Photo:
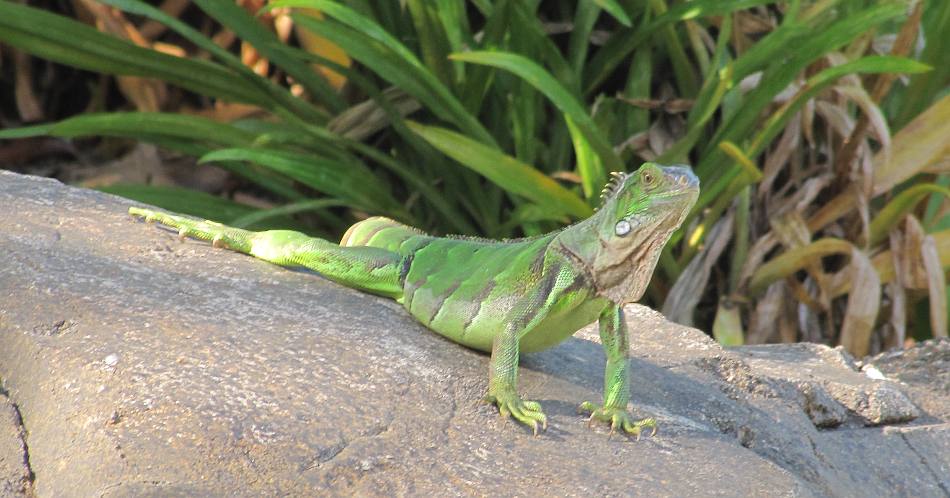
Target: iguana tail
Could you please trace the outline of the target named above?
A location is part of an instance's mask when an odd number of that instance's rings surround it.
[[[181,239],[188,237],[212,242],[213,246],[226,248],[283,266],[304,267],[315,271],[330,279],[352,288],[397,299],[402,296],[404,280],[408,265],[397,253],[376,247],[342,247],[322,239],[310,237],[303,233],[287,230],[275,230],[256,232],[230,227],[211,221],[194,219],[131,206],[129,215],[143,217],[147,222],[157,221],[163,225],[177,229]]]

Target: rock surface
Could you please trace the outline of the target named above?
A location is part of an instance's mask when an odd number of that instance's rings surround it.
[[[126,214],[129,201],[40,179],[0,172],[0,429],[0,495],[74,496],[397,495],[579,495],[690,496],[945,496],[950,494],[950,416],[947,384],[927,390],[927,378],[915,377],[910,385],[866,375],[842,352],[816,345],[757,346],[724,350],[700,331],[666,322],[659,314],[641,306],[627,307],[633,350],[633,406],[638,415],[657,417],[661,432],[638,442],[594,427],[574,411],[582,400],[600,400],[604,361],[593,327],[549,351],[523,357],[520,390],[544,405],[551,425],[539,438],[478,402],[485,390],[488,357],[451,343],[419,326],[394,302],[348,290],[312,274],[289,271],[199,242],[179,243],[173,233],[133,221]],[[903,380],[894,358],[879,360],[879,373]],[[909,364],[922,373],[930,366],[919,358]],[[947,363],[935,362],[941,376],[947,379]]]

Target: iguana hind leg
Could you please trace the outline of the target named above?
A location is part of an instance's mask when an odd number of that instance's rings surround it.
[[[396,299],[402,296],[404,276],[406,261],[396,253],[374,247],[342,247],[322,239],[310,237],[303,233],[287,230],[276,230],[256,232],[235,228],[205,220],[198,220],[134,207],[129,209],[130,214],[177,229],[181,238],[188,237],[210,241],[216,247],[223,247],[283,266],[305,267],[346,286]]]
[[[363,246],[376,247],[399,253],[400,246],[410,238],[421,236],[428,236],[425,232],[382,216],[374,216],[356,223],[349,228],[342,237],[339,245],[344,247]]]

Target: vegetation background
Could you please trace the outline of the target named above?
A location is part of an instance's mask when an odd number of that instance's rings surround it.
[[[459,233],[501,238],[542,233],[591,215],[610,171],[633,171],[644,161],[692,164],[704,187],[698,204],[666,249],[645,300],[674,320],[709,330],[723,344],[808,340],[842,345],[858,356],[947,333],[947,269],[950,255],[950,2],[939,0],[544,0],[274,0],[166,0],[148,3],[137,0],[0,0],[0,139],[0,162],[4,167],[53,176],[177,211],[250,228],[290,227],[333,239],[358,219],[379,213],[438,234]]]

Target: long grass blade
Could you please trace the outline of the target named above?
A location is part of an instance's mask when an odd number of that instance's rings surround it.
[[[410,121],[408,126],[436,148],[465,166],[477,172],[505,190],[528,199],[554,212],[569,215],[575,218],[584,218],[592,214],[592,209],[577,196],[534,168],[516,159],[458,133],[442,128],[418,124]]]
[[[600,171],[592,172],[593,177],[587,181],[597,184],[604,185],[606,178],[605,167],[612,171],[624,171],[623,164],[580,102],[549,73],[536,63],[520,55],[500,52],[467,52],[454,54],[450,57],[456,60],[492,66],[510,71],[531,84],[545,95],[565,116],[571,119],[586,141],[599,157],[603,165]]]

